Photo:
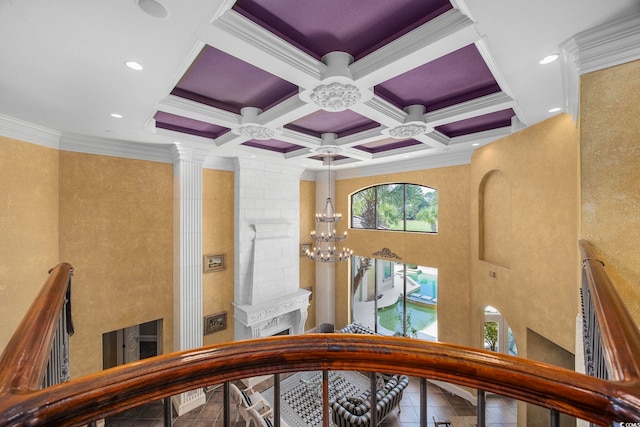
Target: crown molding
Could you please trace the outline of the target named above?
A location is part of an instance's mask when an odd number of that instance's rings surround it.
[[[457,166],[461,165],[470,164],[472,151],[465,151],[441,153],[434,155],[414,158],[406,161],[385,163],[359,168],[355,167],[336,171],[336,180],[346,179],[406,172],[418,170],[422,170],[443,167]]]
[[[60,150],[125,158],[168,163],[173,163],[171,151],[172,145],[133,142],[73,134],[62,134],[60,141]]]
[[[565,111],[571,114],[576,122],[579,114],[579,94],[580,76],[592,72],[640,59],[640,12],[635,12],[617,20],[590,29],[577,34],[560,45],[562,60],[563,95]]]
[[[0,135],[10,138],[51,148],[59,149],[61,133],[57,131],[40,126],[8,116],[0,115]]]

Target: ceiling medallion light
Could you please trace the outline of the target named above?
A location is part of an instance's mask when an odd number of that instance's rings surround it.
[[[425,123],[424,114],[426,108],[422,105],[411,105],[404,108],[407,115],[404,124],[394,127],[383,132],[396,139],[405,139],[412,138],[425,133],[430,130]]]
[[[346,248],[342,248],[341,244],[347,237],[346,231],[341,235],[336,234],[335,224],[342,219],[342,214],[335,211],[331,196],[331,167],[333,160],[333,155],[342,150],[334,144],[336,134],[323,134],[323,145],[313,151],[326,154],[324,160],[328,167],[327,189],[328,195],[323,211],[316,214],[316,229],[310,233],[315,245],[311,250],[307,249],[306,253],[307,257],[318,262],[328,263],[345,261],[349,259],[354,252]]]
[[[354,59],[351,55],[345,52],[331,52],[323,56],[322,61],[327,67],[322,74],[320,84],[312,88],[304,90],[300,93],[300,97],[303,101],[314,104],[325,111],[334,112],[338,112],[343,111],[358,103],[364,102],[372,97],[372,93],[368,90],[364,90],[354,81],[349,68]]]
[[[271,139],[275,136],[275,130],[259,125],[252,124],[248,124],[242,126],[238,128],[238,133],[250,139],[262,140],[266,140]]]
[[[233,131],[234,133],[245,137],[249,139],[264,140],[272,139],[278,132],[274,129],[270,128],[259,123],[258,115],[263,111],[255,107],[243,107],[241,110],[241,124]]]
[[[396,127],[389,130],[389,135],[394,138],[399,139],[403,139],[412,138],[421,134],[425,133],[427,129],[426,124],[417,122],[419,123],[413,123],[401,125]]]
[[[317,105],[324,110],[332,112],[337,112],[346,110],[349,107],[353,105],[361,99],[361,94],[358,88],[350,84],[344,84],[337,82],[335,82],[328,85],[321,85],[314,88],[310,96],[311,100]]]

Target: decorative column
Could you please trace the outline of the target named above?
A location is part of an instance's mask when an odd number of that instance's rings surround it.
[[[174,351],[181,351],[201,347],[203,343],[202,260],[202,164],[209,151],[176,144],[172,147],[174,178],[173,202],[174,214],[174,240],[173,287],[174,291],[173,330]],[[202,389],[196,389],[173,397],[173,404],[179,416],[206,403],[206,398]]]
[[[315,303],[316,317],[316,326],[325,323],[335,324],[335,263],[331,262],[317,262],[316,265]],[[316,172],[316,212],[321,212],[325,205],[329,192],[327,185],[328,179],[328,171]],[[331,194],[335,194],[335,182],[333,179],[329,184],[331,187]]]

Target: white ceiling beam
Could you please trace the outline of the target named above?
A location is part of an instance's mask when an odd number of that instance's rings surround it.
[[[383,125],[378,127],[374,128],[340,138],[336,140],[337,145],[343,148],[348,148],[373,142],[389,138],[389,137],[381,133],[381,131],[386,128]]]
[[[473,43],[480,38],[473,22],[458,10],[452,9],[406,34],[352,64],[350,69],[355,80],[364,87],[371,87],[404,73],[433,60]]]
[[[205,43],[265,71],[300,87],[312,87],[318,84],[325,69],[326,65],[312,57],[241,15],[230,9],[211,24],[204,27],[198,33],[199,38]]]
[[[355,105],[350,108],[351,110],[372,120],[386,127],[394,127],[404,123],[407,113],[389,102],[379,97],[374,95],[371,99],[364,103]]]
[[[428,126],[434,127],[449,123],[455,122],[482,115],[515,107],[515,101],[507,95],[501,92],[492,94],[430,112],[425,114],[425,119]]]
[[[320,109],[316,105],[307,103],[303,101],[297,95],[291,97],[260,114],[258,118],[261,124],[270,127],[279,127],[295,121],[300,118],[304,117],[319,110]]]
[[[161,111],[172,114],[228,128],[236,128],[240,123],[241,116],[237,114],[203,104],[183,98],[172,95],[168,95],[167,97],[160,101],[157,108]]]

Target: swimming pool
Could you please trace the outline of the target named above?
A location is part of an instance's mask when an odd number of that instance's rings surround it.
[[[437,335],[437,310],[435,306],[430,307],[414,304],[407,300],[407,318],[408,328],[412,327],[421,332],[428,335],[433,336]],[[402,320],[403,302],[400,300],[393,305],[383,308],[377,310],[378,321],[381,326],[390,331],[398,332],[402,331]]]
[[[437,279],[430,274],[425,274],[420,270],[409,272],[408,271],[407,275],[412,281],[420,286],[418,293],[422,295],[426,295],[432,297],[437,297]]]

